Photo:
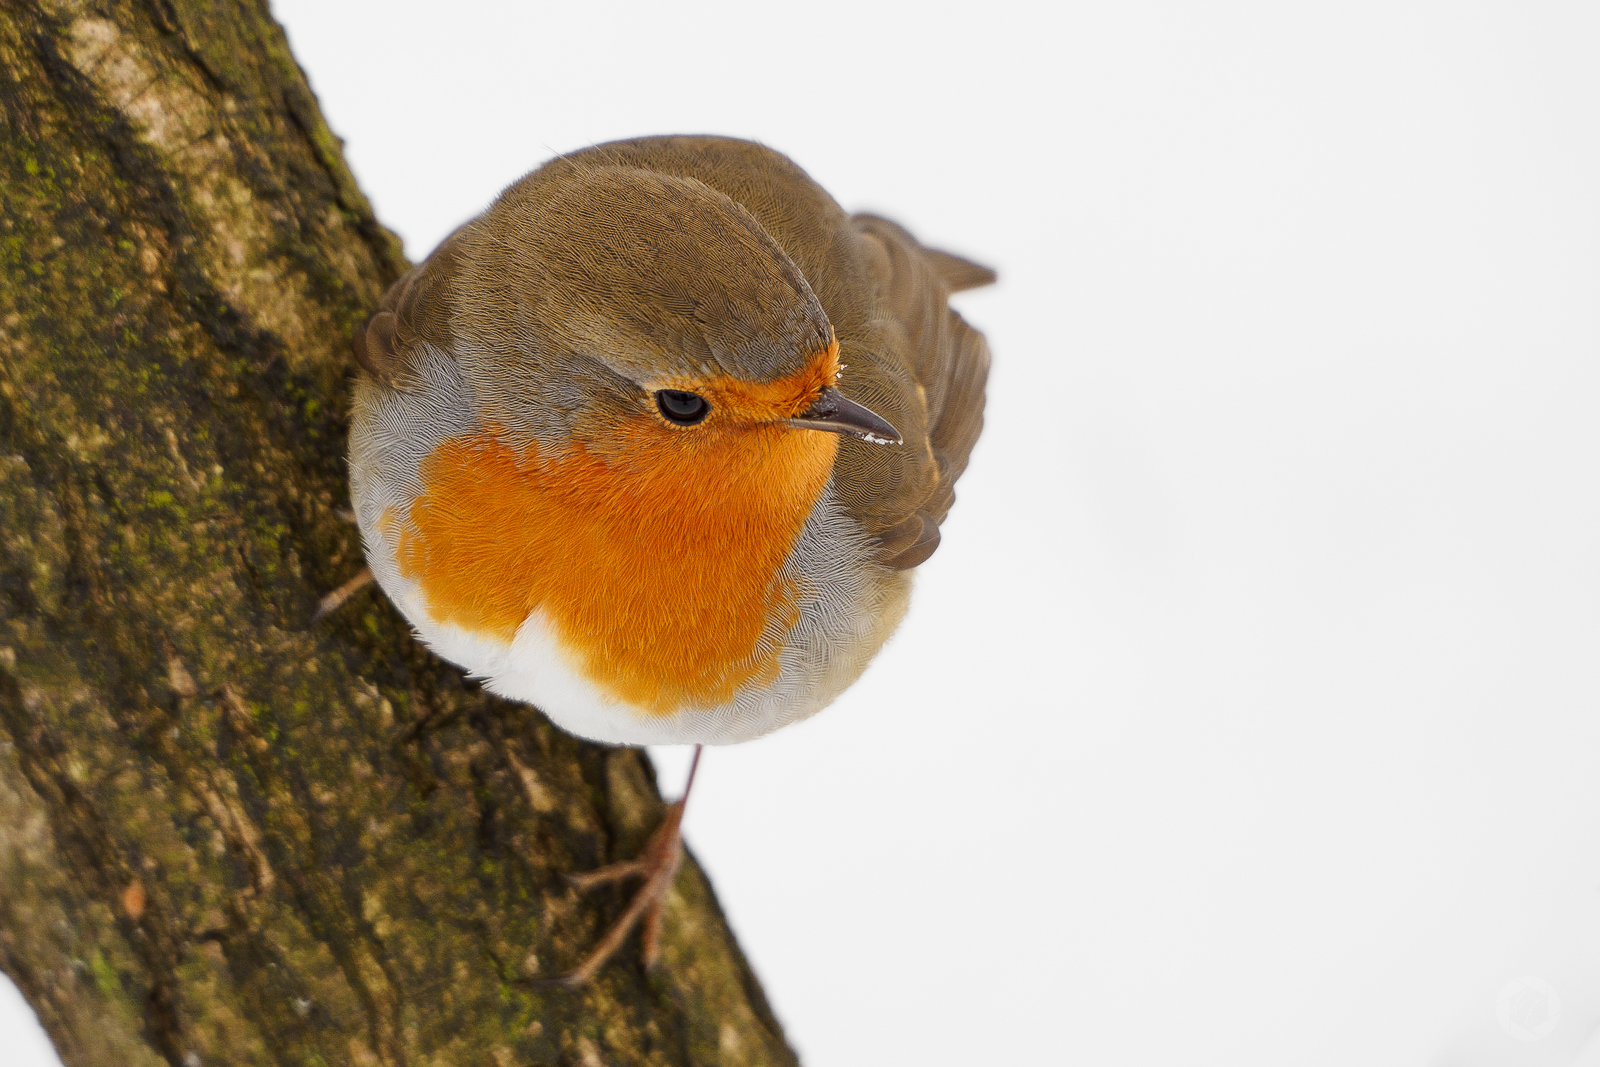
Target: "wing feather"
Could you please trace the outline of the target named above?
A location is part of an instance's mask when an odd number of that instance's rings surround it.
[[[842,441],[833,485],[846,508],[875,541],[879,562],[893,569],[913,568],[933,554],[939,543],[939,527],[954,501],[954,489],[982,428],[989,353],[986,341],[947,304],[950,294],[994,282],[994,272],[957,255],[925,247],[900,225],[874,215],[848,215],[791,160],[756,143],[719,137],[677,136],[615,142],[574,153],[545,165],[552,168],[610,165],[634,166],[702,181],[749,209],[801,270],[822,304],[840,342],[845,371],[840,389],[893,423],[906,439],[902,447],[887,447],[851,439]],[[413,379],[409,361],[421,342],[452,353],[452,316],[463,254],[473,223],[468,223],[390,288],[380,309],[352,340],[356,358],[373,375],[393,388],[408,389]]]
[[[423,262],[410,269],[387,290],[376,313],[352,336],[352,350],[357,363],[389,387],[401,390],[415,388],[410,362],[420,341],[453,355],[451,322],[455,297],[453,291],[464,235],[471,223],[454,231]]]
[[[879,538],[879,559],[887,566],[901,570],[916,566],[933,554],[939,544],[939,528],[954,501],[954,485],[964,471],[981,430],[990,358],[986,340],[947,305],[951,292],[992,283],[994,272],[955,255],[923,247],[905,228],[876,215],[856,215],[850,220],[859,233],[877,285],[880,311],[898,328],[925,416],[926,456],[919,465],[925,468],[921,494],[885,493],[878,508],[868,501],[857,503],[875,519],[867,524]],[[864,464],[869,492],[875,467],[869,457]]]

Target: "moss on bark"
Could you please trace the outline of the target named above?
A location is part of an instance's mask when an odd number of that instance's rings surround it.
[[[362,566],[357,532],[342,516],[348,334],[405,266],[397,240],[374,219],[264,3],[41,0],[0,9],[0,964],[34,1005],[68,1066],[163,1064],[762,1064],[795,1062],[697,867],[686,864],[669,906],[662,968],[646,975],[630,955],[577,993],[540,982],[573,965],[624,904],[624,889],[581,900],[563,878],[636,849],[657,818],[661,802],[643,756],[575,741],[530,708],[494,700],[419,648],[382,597],[366,591],[325,624],[308,623],[318,598]]]

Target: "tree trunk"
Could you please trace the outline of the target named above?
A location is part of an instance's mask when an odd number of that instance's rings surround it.
[[[405,265],[397,240],[375,220],[263,0],[4,0],[0,16],[0,612],[0,963],[35,1008],[68,1067],[221,1064],[759,1064],[795,1062],[697,867],[686,863],[668,907],[661,967],[646,975],[630,951],[578,992],[544,982],[576,964],[622,907],[629,886],[580,898],[563,877],[630,854],[652,829],[662,806],[644,755],[575,741],[530,708],[495,700],[420,648],[380,593],[365,590],[327,622],[310,623],[317,600],[363,566],[357,530],[343,514],[348,335]]]

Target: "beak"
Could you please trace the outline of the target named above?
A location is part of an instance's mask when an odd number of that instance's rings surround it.
[[[795,428],[817,430],[853,436],[875,444],[902,444],[903,440],[898,430],[871,410],[846,398],[835,387],[825,387],[811,407],[799,416],[785,420],[785,424]]]

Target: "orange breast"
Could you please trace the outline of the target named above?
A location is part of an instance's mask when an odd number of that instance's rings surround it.
[[[397,558],[402,575],[418,581],[433,617],[508,644],[531,611],[542,610],[585,675],[608,693],[656,714],[725,703],[745,682],[770,682],[778,676],[781,636],[799,620],[794,588],[779,573],[829,476],[838,443],[834,435],[771,425],[722,423],[685,431],[658,426],[646,419],[623,419],[596,438],[606,444],[514,453],[493,428],[444,441],[421,465],[423,489],[401,527]],[[761,641],[772,619],[780,640]]]

